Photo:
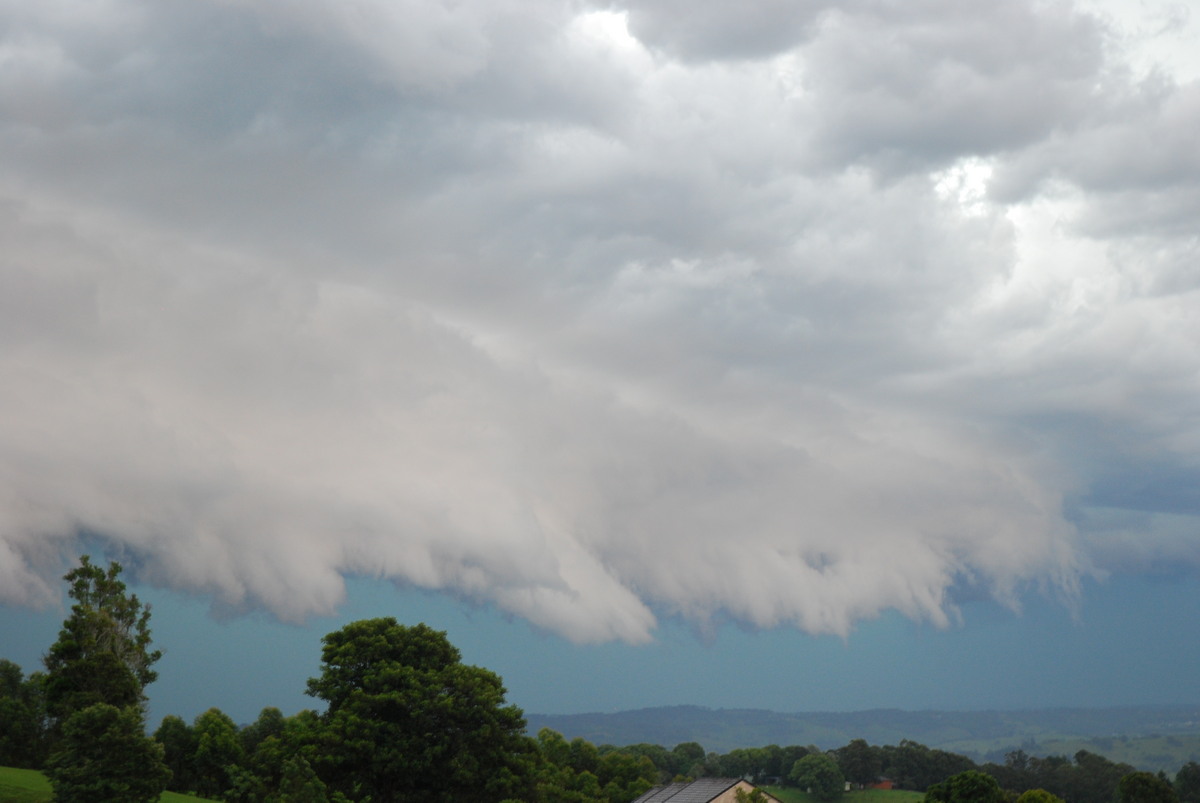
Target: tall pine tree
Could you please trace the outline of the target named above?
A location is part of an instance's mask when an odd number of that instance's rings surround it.
[[[145,686],[158,677],[152,666],[162,654],[150,649],[149,608],[128,592],[120,577],[122,566],[112,561],[106,569],[93,564],[85,554],[77,567],[63,577],[70,585],[68,593],[75,602],[46,658],[45,699],[57,745],[47,767],[56,801],[120,801],[128,803],[157,800],[170,774],[164,764],[162,746],[146,736],[144,726]]]

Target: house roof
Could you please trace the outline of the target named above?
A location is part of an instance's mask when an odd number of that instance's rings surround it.
[[[634,803],[708,803],[737,784],[740,779],[726,778],[703,778],[687,783],[673,783],[669,785],[654,788],[632,802]]]

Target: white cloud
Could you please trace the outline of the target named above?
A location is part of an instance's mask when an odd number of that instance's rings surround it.
[[[967,15],[932,0],[902,10],[865,2],[802,14],[773,5],[738,29],[723,28],[729,9],[711,4],[682,31],[664,27],[668,5],[627,11],[562,4],[205,4],[183,10],[112,3],[111,24],[90,35],[62,18],[5,7],[0,135],[0,372],[0,596],[37,603],[82,529],[134,550],[144,578],[295,620],[339,605],[344,573],[365,573],[482,600],[577,641],[647,640],[663,614],[837,633],[890,608],[943,625],[955,620],[954,598],[969,586],[1015,608],[1030,588],[1069,596],[1092,565],[1091,534],[1078,503],[1131,505],[1097,465],[1136,467],[1133,445],[1195,462],[1196,329],[1188,316],[1195,238],[1181,222],[1196,194],[1193,85],[1132,77],[1104,24],[1063,4],[1021,3]],[[1131,436],[1089,453],[1098,421]],[[1171,553],[1195,548],[1173,527]]]

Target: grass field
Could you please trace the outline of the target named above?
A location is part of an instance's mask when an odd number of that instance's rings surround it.
[[[920,792],[901,790],[864,790],[848,792],[840,799],[840,803],[919,803],[925,796]],[[806,793],[794,788],[768,786],[763,789],[784,803],[817,803],[816,799]]]
[[[0,803],[49,803],[52,798],[50,785],[44,775],[38,771],[0,767]],[[160,799],[160,803],[204,803],[204,799],[172,792],[165,792]]]

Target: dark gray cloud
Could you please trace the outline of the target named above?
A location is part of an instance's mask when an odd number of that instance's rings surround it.
[[[1108,81],[1103,55],[1103,30],[1097,21],[1060,4],[1004,4],[982,9],[938,0],[904,6],[859,4],[828,16],[813,44],[802,51],[804,87],[812,97],[805,110],[816,148],[838,164],[855,159],[888,171],[930,168],[958,157],[1006,152],[1040,140],[1052,132],[1073,128],[1095,101],[1096,83]]]
[[[618,3],[617,7],[627,10],[629,31],[648,47],[687,62],[768,57],[791,49],[802,43],[820,16],[833,5],[825,0],[809,0],[805,2],[789,2],[785,0],[771,0],[749,6],[706,0],[691,3],[680,0],[651,0],[647,2]]]
[[[1197,329],[1189,312],[1196,241],[1186,222],[1196,200],[1195,84],[1168,74],[1139,76],[1109,24],[1066,4],[1019,3],[968,12],[951,3],[822,7],[702,5],[683,17],[669,4],[622,7],[554,3],[194,3],[178,7],[111,0],[80,21],[62,4],[4,5],[0,41],[0,371],[0,596],[7,601],[44,601],[79,531],[99,533],[136,555],[144,578],[295,620],[339,604],[344,573],[364,573],[479,599],[577,640],[647,640],[664,613],[838,633],[887,609],[946,624],[964,587],[1015,607],[1030,589],[1071,596],[1080,578],[1140,549],[1148,566],[1195,550],[1193,511],[1179,504],[1196,462]],[[1099,431],[1130,433],[1088,452]],[[1140,536],[1123,514],[1155,523]]]

